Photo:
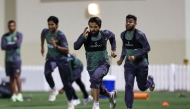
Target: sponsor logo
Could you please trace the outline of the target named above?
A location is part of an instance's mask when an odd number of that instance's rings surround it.
[[[90,46],[91,48],[102,47],[102,44],[100,44],[98,45],[96,41],[95,44],[96,45],[92,45]]]
[[[133,44],[130,44],[128,40],[128,43],[124,45],[129,46],[133,46]]]
[[[48,48],[54,48],[54,46],[50,44],[47,44]]]
[[[20,73],[20,69],[17,69],[16,72],[19,73]]]

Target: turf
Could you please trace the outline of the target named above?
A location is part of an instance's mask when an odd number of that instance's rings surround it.
[[[181,92],[171,92],[173,93],[167,92],[152,92],[150,93],[149,94],[149,99],[147,100],[135,100],[134,102],[133,109],[190,109],[190,93],[188,92],[183,92],[182,94],[186,96],[179,97],[179,94],[180,96]],[[48,102],[48,97],[49,93],[45,92],[26,92],[22,95],[27,96],[32,96],[32,100],[31,101],[17,102],[14,103],[12,102],[8,99],[0,99],[0,109],[67,109],[67,103],[66,96],[64,95],[58,95],[56,101],[54,102]],[[124,92],[118,92],[117,105],[115,109],[126,109],[125,103],[124,100]],[[103,109],[109,109],[108,99],[100,99],[100,108]],[[75,107],[75,109],[92,109],[92,102],[85,106],[83,105],[82,104]],[[161,104],[165,101],[169,102],[169,106],[165,107],[164,108]],[[82,97],[82,94],[79,92],[78,91],[78,95],[83,101]]]

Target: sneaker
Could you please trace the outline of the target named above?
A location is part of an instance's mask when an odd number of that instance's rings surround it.
[[[80,104],[81,103],[80,99],[74,99],[73,102],[74,106],[76,106]]]
[[[11,98],[12,101],[15,102],[16,102],[17,98],[17,95],[15,94],[13,94]]]
[[[98,106],[93,106],[92,109],[100,109],[100,107]]]
[[[93,100],[93,98],[90,94],[88,97],[89,98],[84,99],[83,104],[86,105],[91,101]]]
[[[69,101],[68,104],[68,109],[74,109],[74,105],[73,101]]]
[[[21,93],[19,93],[16,98],[19,102],[23,102],[23,100],[24,102],[23,97]]]
[[[54,101],[56,100],[56,96],[58,95],[58,90],[51,90],[50,93],[49,97],[49,101],[53,102]]]
[[[153,83],[149,88],[150,91],[154,91],[155,86],[154,79],[152,75],[150,75],[149,74],[148,79],[151,79]]]
[[[110,93],[111,97],[109,99],[110,105],[110,109],[114,109],[116,106],[116,101],[117,95],[117,91],[113,91],[111,92]]]

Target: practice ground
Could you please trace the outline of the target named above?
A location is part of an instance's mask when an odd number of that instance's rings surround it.
[[[174,93],[166,92],[153,92],[149,93],[149,99],[147,100],[135,100],[133,109],[190,109],[190,92],[182,92],[184,93],[178,92],[172,92]],[[9,101],[9,99],[0,99],[0,109],[67,109],[67,103],[66,96],[64,95],[58,95],[56,101],[54,102],[48,102],[48,97],[49,93],[45,92],[26,92],[22,95],[27,96],[32,96],[32,100],[30,101],[18,102],[12,103],[14,102]],[[124,92],[118,92],[118,94],[117,105],[115,109],[126,109],[125,103],[124,100]],[[108,99],[100,99],[100,108],[103,109],[109,109]],[[92,102],[85,106],[83,105],[82,104],[75,107],[75,109],[92,109]],[[164,108],[161,104],[165,101],[169,103],[169,106],[165,107]],[[82,93],[79,92],[77,93],[81,100],[83,100],[82,97]],[[180,95],[181,94],[184,96],[180,97]]]

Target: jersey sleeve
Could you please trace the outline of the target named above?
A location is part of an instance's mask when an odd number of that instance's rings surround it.
[[[139,52],[134,55],[134,57],[138,59],[139,58],[146,54],[150,51],[150,46],[145,34],[144,33],[138,34],[138,39],[137,39],[139,42],[139,44],[140,42],[143,47],[143,49]]]
[[[61,32],[60,31],[58,37],[59,35],[60,39],[58,43],[60,44],[60,46],[68,48],[68,44],[65,34]]]
[[[48,29],[46,28],[44,28],[41,33],[41,35],[45,37],[45,36],[48,32]]]
[[[116,50],[116,45],[115,34],[112,32],[108,30],[104,30],[102,31],[103,33],[109,41],[111,45],[111,50]]]

